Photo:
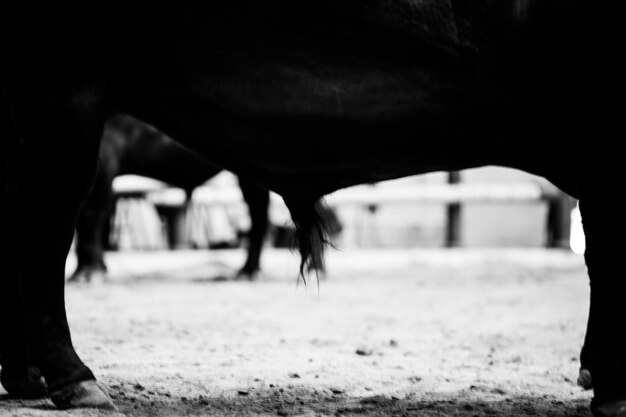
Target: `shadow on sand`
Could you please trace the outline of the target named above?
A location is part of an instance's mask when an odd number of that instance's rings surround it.
[[[241,391],[233,395],[186,397],[178,397],[165,392],[139,391],[118,387],[110,390],[119,411],[115,413],[86,410],[55,411],[50,400],[13,400],[4,395],[0,397],[0,415],[23,416],[54,416],[58,413],[75,416],[110,415],[165,417],[169,416],[265,416],[269,415],[288,416],[304,415],[327,416],[463,416],[547,416],[589,417],[589,401],[585,399],[564,400],[553,396],[502,396],[498,398],[482,399],[467,391],[455,393],[419,393],[400,398],[377,395],[362,397],[353,397],[339,393],[302,387],[286,389],[272,388]]]

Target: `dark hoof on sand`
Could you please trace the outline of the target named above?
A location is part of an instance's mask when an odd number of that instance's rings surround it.
[[[579,374],[577,381],[577,385],[581,387],[585,390],[589,390],[593,388],[592,383],[592,378],[591,374],[589,370],[582,368],[584,369],[580,369]]]
[[[594,417],[626,417],[626,401],[616,401],[618,402],[608,403],[603,405],[592,409],[592,413]]]
[[[51,400],[59,409],[82,408],[95,408],[105,410],[111,410],[115,412],[116,408],[111,399],[104,388],[94,380],[89,380],[76,383],[64,388],[50,393]]]
[[[25,376],[17,378],[6,378],[3,374],[0,378],[2,385],[11,398],[30,399],[35,399],[47,396],[48,392],[47,386],[41,375],[39,369],[33,367],[29,367]]]

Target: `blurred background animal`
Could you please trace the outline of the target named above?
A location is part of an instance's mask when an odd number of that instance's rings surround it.
[[[117,198],[113,185],[116,177],[129,174],[152,178],[182,189],[185,195],[184,207],[173,210],[161,210],[159,214],[167,220],[168,245],[171,249],[176,246],[175,216],[186,211],[191,202],[192,191],[223,171],[220,167],[211,164],[201,157],[185,148],[151,126],[132,117],[118,114],[107,121],[103,135],[99,157],[99,169],[92,189],[82,209],[77,223],[75,249],[78,266],[69,278],[70,282],[88,281],[106,278],[107,269],[104,257],[106,249],[111,249],[110,234],[110,221],[115,209]],[[269,230],[268,214],[270,203],[270,194],[268,190],[248,180],[238,177],[238,183],[250,217],[250,229],[243,233],[247,241],[247,256],[244,264],[237,272],[234,278],[255,279],[260,269],[260,258],[263,245]],[[279,245],[288,244],[292,231],[277,226],[276,240]],[[336,231],[340,228],[338,222],[330,209],[322,208]]]

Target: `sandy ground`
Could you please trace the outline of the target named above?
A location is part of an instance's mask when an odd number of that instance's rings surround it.
[[[591,394],[577,387],[578,354],[583,338],[589,298],[586,271],[582,257],[566,251],[536,249],[518,250],[361,250],[331,251],[328,256],[328,275],[318,283],[311,276],[308,285],[296,284],[297,258],[287,250],[269,249],[263,256],[264,275],[256,283],[219,280],[241,264],[244,254],[241,250],[140,253],[112,253],[108,256],[112,276],[108,284],[68,285],[66,298],[69,318],[77,351],[109,390],[123,416],[293,416],[587,416]],[[91,410],[57,411],[49,400],[10,401],[0,387],[0,415],[28,417],[115,415]]]

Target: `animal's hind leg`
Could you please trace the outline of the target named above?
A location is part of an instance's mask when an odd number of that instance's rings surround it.
[[[611,208],[607,206],[606,199],[609,189],[602,187],[608,177],[603,177],[601,181],[595,182],[594,186],[584,192],[580,200],[580,205],[586,241],[585,259],[590,277],[591,295],[588,328],[582,355],[583,365],[590,369],[593,380],[594,397],[592,403],[592,410],[596,416],[626,416],[626,310],[624,306],[624,294],[626,294],[626,280],[623,274],[623,240],[626,235],[626,226],[612,216]]]
[[[95,383],[95,376],[81,361],[73,347],[64,304],[65,262],[73,237],[78,211],[95,174],[99,141],[105,112],[98,108],[99,101],[95,90],[81,88],[62,94],[56,93],[43,96],[40,92],[31,94],[20,92],[20,100],[15,104],[21,143],[15,166],[16,191],[8,200],[7,206],[9,210],[11,243],[16,255],[19,291],[24,313],[26,352],[29,362],[41,370],[48,385],[51,398],[59,408],[80,407],[113,407],[109,398]]]

